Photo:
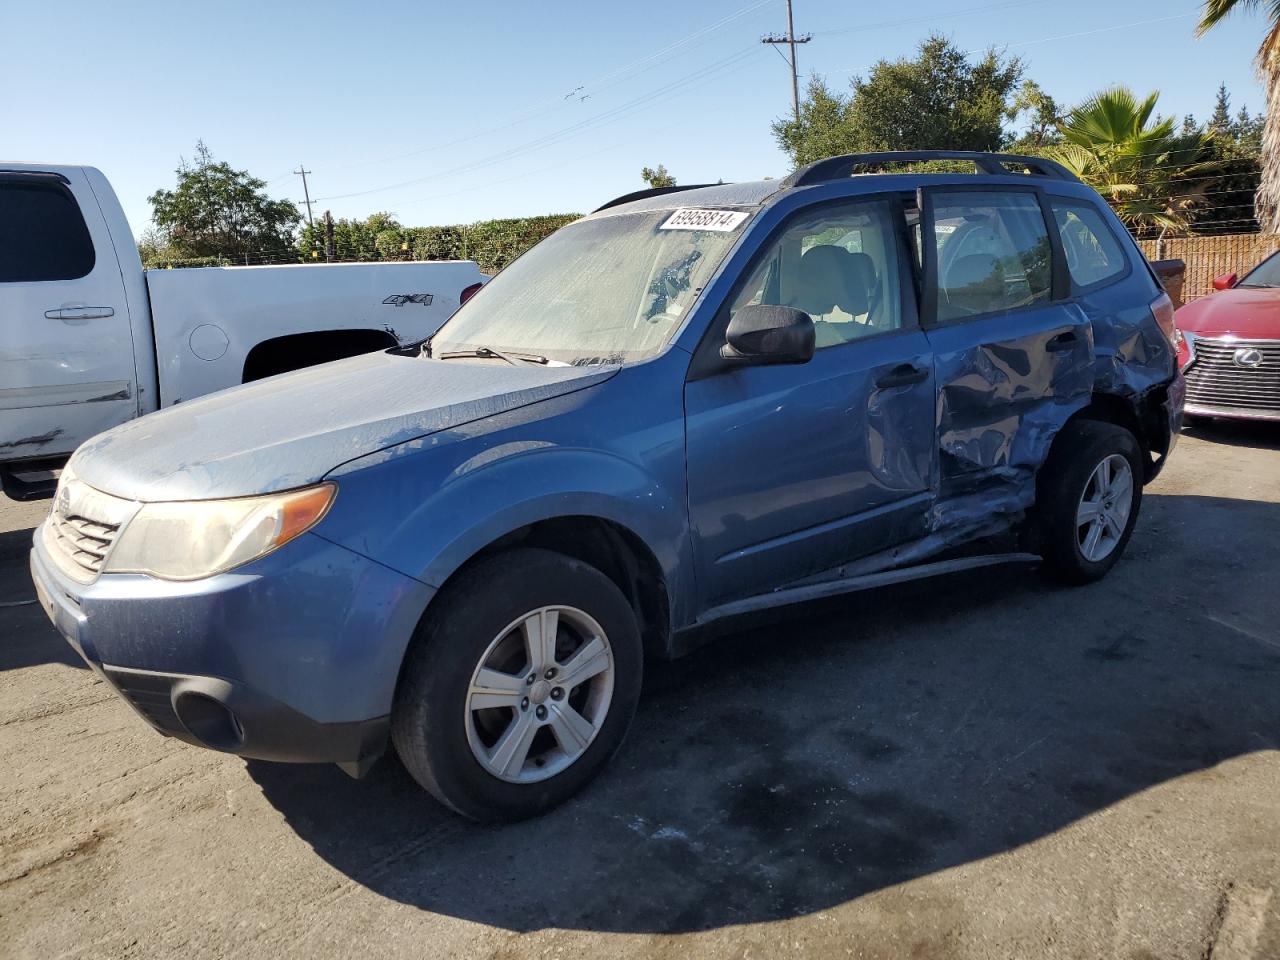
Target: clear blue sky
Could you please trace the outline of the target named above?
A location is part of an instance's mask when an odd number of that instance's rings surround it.
[[[640,167],[662,163],[683,182],[750,179],[786,173],[788,163],[771,138],[769,122],[791,109],[787,67],[776,51],[759,43],[762,33],[785,30],[784,0],[647,0],[643,2],[401,2],[208,2],[65,0],[54,6],[3,0],[0,31],[0,159],[91,163],[111,177],[136,233],[148,225],[148,193],[173,183],[173,169],[202,137],[217,156],[266,180],[273,195],[301,200],[301,182],[288,172],[305,162],[317,207],[345,217],[389,209],[408,225],[446,224],[491,217],[588,210],[616,194],[641,187]],[[964,49],[1002,48],[1027,60],[1027,74],[1062,102],[1072,103],[1107,85],[1124,82],[1141,92],[1159,88],[1164,114],[1208,117],[1219,81],[1227,82],[1235,107],[1264,105],[1250,61],[1263,31],[1259,17],[1238,15],[1202,41],[1192,37],[1198,2],[1154,0],[919,0],[903,3],[796,0],[797,31],[815,34],[799,55],[802,74],[819,73],[841,88],[876,60],[907,55],[930,30],[942,31]]]

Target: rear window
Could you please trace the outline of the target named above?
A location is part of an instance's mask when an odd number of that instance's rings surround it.
[[[63,184],[0,179],[0,282],[22,282],[72,280],[88,275],[94,265],[94,250],[87,228],[75,199]]]
[[[1127,261],[1121,248],[1098,210],[1087,202],[1050,198],[1050,205],[1060,233],[1069,272],[1076,285],[1086,287],[1118,277],[1127,270]]]
[[[962,320],[968,317],[1032,306],[1050,300],[1052,255],[1048,232],[1038,198],[1032,193],[969,190],[950,192],[940,190],[933,197],[933,232],[937,248],[937,321],[944,322]]]

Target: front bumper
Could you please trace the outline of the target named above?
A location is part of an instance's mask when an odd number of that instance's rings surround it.
[[[306,534],[272,554],[234,571],[197,581],[176,583],[139,575],[107,574],[84,586],[69,579],[50,561],[38,529],[29,564],[39,600],[58,630],[96,672],[157,731],[191,743],[248,757],[295,762],[336,762],[352,773],[362,772],[385,748],[391,704],[403,654],[434,589],[313,534]]]
[[[1188,402],[1185,407],[1185,413],[1194,416],[1265,422],[1280,422],[1280,409],[1273,410],[1195,402]]]

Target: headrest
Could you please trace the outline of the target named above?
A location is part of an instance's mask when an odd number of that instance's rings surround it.
[[[960,288],[996,283],[1003,284],[1003,270],[998,259],[990,254],[971,254],[957,258],[952,264],[946,275],[946,284],[948,291],[955,291]]]
[[[852,315],[864,314],[868,311],[869,290],[859,265],[854,259],[855,255],[838,246],[820,245],[809,249],[801,256],[798,275],[798,290],[792,305],[812,315],[826,315],[836,308]]]

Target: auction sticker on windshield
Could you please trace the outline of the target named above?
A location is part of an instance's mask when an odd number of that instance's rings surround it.
[[[730,232],[736,229],[750,215],[745,212],[711,209],[679,208],[660,226],[661,230],[684,230]]]

